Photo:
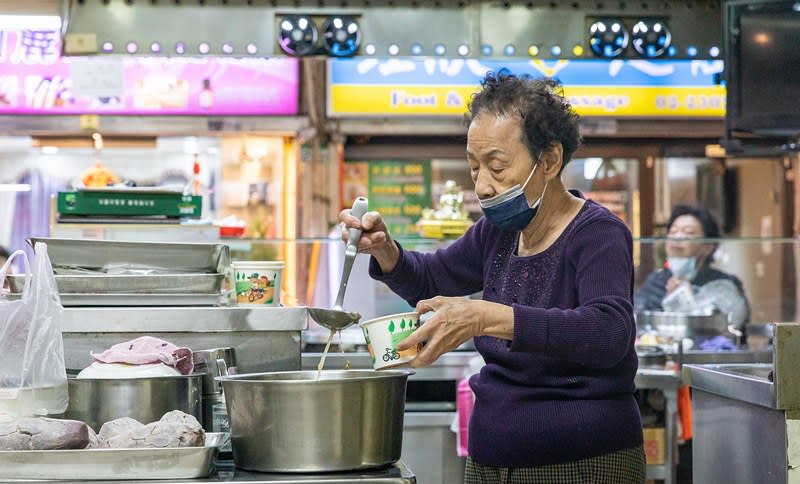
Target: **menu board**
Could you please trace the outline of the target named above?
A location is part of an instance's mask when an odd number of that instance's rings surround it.
[[[296,58],[161,57],[127,56],[61,57],[59,33],[48,31],[14,30],[0,32],[0,114],[26,114],[49,115],[73,114],[214,116],[219,115],[293,115],[298,112],[298,62]]]
[[[368,189],[370,210],[374,210],[381,213],[393,237],[412,237],[417,236],[415,224],[421,217],[422,209],[431,206],[431,166],[428,161],[414,162],[392,161],[371,161],[369,165]]]

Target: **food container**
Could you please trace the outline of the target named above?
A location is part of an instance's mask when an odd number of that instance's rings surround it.
[[[403,351],[397,351],[397,345],[415,331],[419,326],[419,314],[415,312],[409,312],[385,316],[369,320],[360,324],[372,361],[374,370],[393,367],[407,363],[414,359],[421,349],[421,344]]]
[[[236,301],[237,305],[257,305],[280,306],[280,291],[285,264],[280,261],[237,261],[232,264],[235,285]]]
[[[97,432],[105,422],[123,417],[129,417],[145,424],[159,420],[166,413],[173,410],[179,410],[192,415],[202,424],[202,373],[185,376],[166,376],[162,377],[86,379],[68,378],[69,404],[64,418],[84,421]]]
[[[233,457],[237,467],[258,472],[327,472],[375,468],[391,464],[399,460],[401,454],[407,378],[414,372],[407,370],[389,370],[378,372],[371,370],[326,370],[319,375],[316,371],[281,372],[237,375],[217,378],[222,382],[230,421]]]

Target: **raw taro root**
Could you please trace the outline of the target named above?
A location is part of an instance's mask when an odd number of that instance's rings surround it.
[[[4,451],[15,450],[40,450],[81,449],[86,448],[90,441],[90,430],[87,424],[73,420],[63,420],[40,417],[29,417],[17,418],[6,415],[0,415],[0,450]]]
[[[176,410],[167,413],[158,421],[145,425],[131,418],[122,418],[107,422],[103,425],[98,436],[100,440],[106,443],[109,448],[159,448],[196,447],[204,445],[204,432],[201,425],[193,416]]]

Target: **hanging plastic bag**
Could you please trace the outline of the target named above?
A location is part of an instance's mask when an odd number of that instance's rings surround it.
[[[68,398],[62,334],[60,328],[62,308],[46,244],[39,242],[34,247],[35,259],[32,274],[27,255],[21,251],[16,251],[0,269],[0,288],[5,280],[7,271],[15,258],[22,256],[26,275],[25,282],[20,298],[13,300],[7,296],[0,296],[0,412],[15,416],[58,415],[65,413],[68,403]]]

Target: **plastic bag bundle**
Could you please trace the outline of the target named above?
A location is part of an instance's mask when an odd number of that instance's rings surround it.
[[[35,259],[32,273],[27,256],[23,251],[16,251],[0,269],[0,288],[12,263],[18,256],[23,258],[26,277],[22,293],[18,299],[3,295],[0,299],[0,412],[14,416],[59,415],[65,412],[68,404],[67,381],[65,366],[62,335],[60,327],[62,310],[57,286],[45,244],[40,242],[34,246]]]

